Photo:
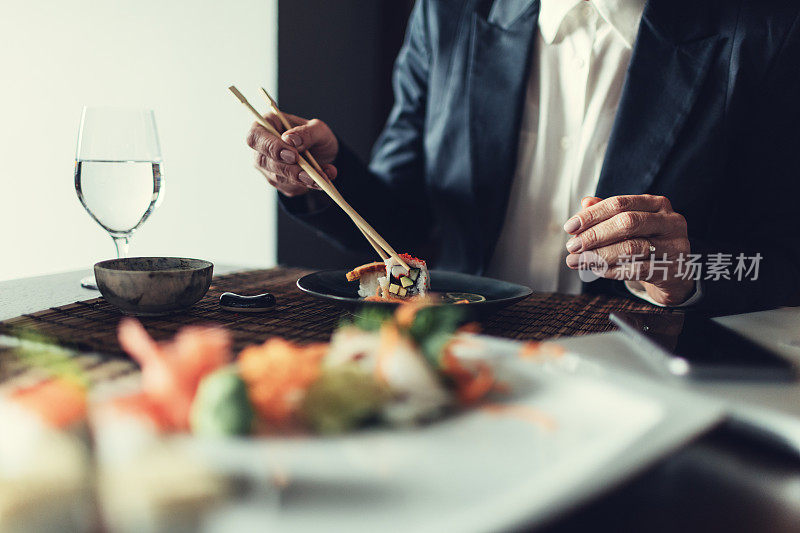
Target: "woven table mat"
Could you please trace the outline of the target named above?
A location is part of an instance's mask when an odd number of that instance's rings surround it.
[[[345,312],[329,304],[305,294],[295,286],[296,279],[310,271],[300,269],[279,267],[273,269],[249,271],[215,277],[206,296],[187,312],[163,317],[139,318],[149,332],[156,340],[170,339],[180,327],[190,324],[218,324],[228,329],[233,335],[235,353],[248,344],[260,343],[269,337],[279,336],[298,342],[327,341]],[[607,317],[611,310],[634,310],[662,312],[659,308],[624,298],[588,295],[535,294],[527,299],[494,314],[482,324],[482,331],[491,335],[523,340],[540,340],[545,338],[601,332],[614,329]],[[52,341],[85,352],[93,352],[110,356],[123,356],[116,339],[116,329],[122,314],[102,297],[48,309],[0,322],[0,333],[14,333],[19,330],[32,330]],[[273,310],[260,314],[245,314],[226,312],[218,306],[219,296],[227,291],[250,295],[269,291],[276,296],[277,304]],[[129,360],[110,357],[82,356],[77,360],[94,378],[107,379],[136,370]],[[0,354],[0,383],[26,371]]]

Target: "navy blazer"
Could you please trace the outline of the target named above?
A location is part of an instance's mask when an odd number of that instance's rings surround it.
[[[686,217],[693,253],[762,254],[758,280],[704,280],[700,307],[728,313],[800,303],[800,254],[798,232],[800,187],[800,3],[795,0],[648,0],[643,16],[596,192],[597,197],[648,193],[668,196],[675,210]],[[395,103],[367,168],[344,146],[335,162],[340,175],[335,182],[345,197],[395,248],[421,254],[433,241],[436,267],[481,275],[486,269],[501,231],[516,162],[519,129],[539,11],[539,0],[417,0],[393,75]],[[302,201],[283,198],[282,203],[289,212],[348,247],[365,247],[364,238],[334,205],[309,212]],[[588,291],[607,291],[621,282],[600,281],[583,286]]]

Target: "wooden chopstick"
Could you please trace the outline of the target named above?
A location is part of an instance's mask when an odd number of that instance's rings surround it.
[[[276,102],[262,86],[260,89],[261,93],[267,101],[273,111],[283,125],[286,130],[293,128],[287,118],[279,109]],[[366,231],[357,224],[358,228],[383,261],[390,257],[388,253],[379,246],[375,240],[366,233]],[[303,154],[319,173],[324,175],[321,165],[316,160],[308,150],[304,150]]]
[[[410,270],[409,266],[385,240],[355,210],[342,196],[336,188],[301,155],[298,159],[299,166],[311,177],[314,182],[336,202],[363,232],[368,235],[406,270]],[[280,133],[269,123],[261,115],[247,100],[241,92],[234,85],[228,88],[251,113],[259,124],[276,137],[280,138]]]

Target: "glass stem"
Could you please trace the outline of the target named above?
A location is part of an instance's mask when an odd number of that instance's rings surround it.
[[[128,256],[129,244],[130,236],[112,236],[116,248],[117,254],[117,258],[127,258]]]

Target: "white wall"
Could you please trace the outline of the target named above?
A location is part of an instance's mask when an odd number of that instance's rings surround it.
[[[255,103],[260,104],[256,87],[262,85],[275,92],[277,0],[0,0],[0,280],[89,267],[96,261],[114,256],[112,239],[89,216],[78,201],[73,185],[73,165],[79,118],[82,105],[128,105],[155,108],[164,159],[165,196],[160,207],[133,236],[130,255],[171,255],[205,258],[218,263],[271,266],[275,260],[275,216],[272,192],[253,168],[250,151],[243,142],[251,121],[243,107],[226,91],[233,82]]]

